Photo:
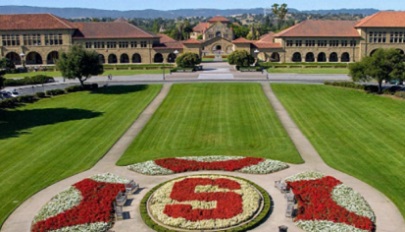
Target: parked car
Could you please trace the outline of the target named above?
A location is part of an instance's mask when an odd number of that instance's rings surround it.
[[[12,97],[10,92],[6,91],[2,91],[1,94],[0,93],[2,99],[12,98],[10,97]]]
[[[393,80],[389,80],[387,83],[395,85],[403,85],[403,81],[398,79],[391,79]]]
[[[4,98],[18,97],[19,96],[19,92],[15,89],[4,89],[2,92],[3,99]]]

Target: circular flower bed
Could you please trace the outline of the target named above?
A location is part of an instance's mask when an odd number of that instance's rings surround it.
[[[68,189],[60,193],[51,199],[39,212],[35,217],[32,223],[31,231],[35,232],[50,231],[64,232],[71,231],[108,231],[111,227],[111,221],[112,203],[119,192],[125,191],[125,184],[130,181],[109,173],[93,176],[76,183]]]
[[[173,230],[198,231],[218,231],[233,228],[234,231],[245,230],[253,227],[262,221],[266,216],[270,209],[270,197],[264,190],[243,179],[234,177],[219,175],[197,175],[195,176],[182,177],[164,183],[156,187],[145,196],[141,203],[141,213],[144,220],[152,229],[159,231]]]
[[[375,227],[375,217],[374,213],[368,204],[361,195],[348,186],[344,185],[338,180],[330,176],[326,176],[317,172],[304,172],[288,178],[284,180],[295,195],[298,202],[298,214],[295,220],[297,225],[305,231],[348,231],[350,232],[373,231]]]
[[[169,158],[165,158],[152,161],[148,161],[131,165],[127,167],[133,171],[143,174],[150,175],[167,175],[175,173],[179,173],[193,171],[210,170],[234,171],[251,174],[267,174],[288,168],[288,165],[282,162],[268,159],[251,157],[231,156],[204,156],[202,157],[191,157]]]

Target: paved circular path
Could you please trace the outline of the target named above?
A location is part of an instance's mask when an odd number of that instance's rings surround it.
[[[193,172],[192,174],[212,173],[238,176],[253,181],[269,192],[273,201],[274,209],[268,220],[253,230],[259,232],[278,231],[278,226],[285,225],[289,227],[288,231],[302,231],[289,219],[284,216],[287,205],[286,199],[274,186],[274,181],[296,174],[303,171],[314,170],[333,176],[360,193],[367,201],[375,212],[377,220],[377,231],[386,232],[396,232],[405,231],[405,222],[399,211],[387,197],[372,187],[355,178],[331,168],[325,164],[315,149],[298,128],[274,94],[268,82],[263,80],[262,84],[263,90],[274,108],[278,116],[305,163],[300,165],[294,165],[290,164],[290,168],[279,172],[267,175],[257,175],[216,171],[202,172]],[[161,91],[143,112],[130,128],[99,162],[89,170],[61,181],[35,194],[16,209],[5,222],[2,228],[1,232],[20,232],[29,231],[31,223],[36,213],[55,195],[77,182],[94,174],[109,172],[134,180],[139,183],[142,189],[139,193],[133,196],[134,199],[130,207],[125,207],[124,211],[129,212],[130,218],[116,223],[112,230],[116,232],[125,232],[129,231],[144,232],[153,231],[143,223],[139,211],[140,201],[147,192],[158,184],[177,177],[190,175],[186,173],[164,176],[147,176],[130,171],[125,167],[114,166],[115,164],[136,136],[146,124],[167,95],[172,83],[164,84]]]

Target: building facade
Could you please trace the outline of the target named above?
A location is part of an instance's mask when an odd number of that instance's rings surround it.
[[[194,52],[201,56],[217,54],[228,54],[236,50],[245,50],[249,52],[260,60],[274,62],[354,62],[372,54],[377,48],[394,48],[403,53],[405,49],[405,12],[382,11],[358,21],[318,20],[307,20],[277,33],[270,33],[263,36],[258,40],[248,40],[244,38],[235,39],[230,20],[217,15],[206,22],[199,23],[194,29],[190,39],[185,41],[177,41],[163,34],[156,35],[141,29],[122,19],[111,22],[71,22],[50,14],[36,14],[0,15],[0,58],[6,57],[18,65],[53,65],[58,58],[61,51],[66,51],[75,44],[79,44],[88,49],[97,51],[100,55],[100,61],[106,64],[136,64],[173,63],[178,55],[184,52]]]

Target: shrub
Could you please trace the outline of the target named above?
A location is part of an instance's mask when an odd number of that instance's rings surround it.
[[[232,65],[236,65],[238,67],[248,67],[252,64],[253,64],[255,60],[253,56],[246,51],[244,50],[239,50],[232,52],[228,57],[228,63]]]
[[[360,89],[364,90],[365,88],[365,86],[360,84],[358,84],[354,82],[345,81],[341,82],[329,82],[327,81],[323,83],[326,85],[328,85],[337,86],[349,88]]]
[[[70,86],[65,88],[65,92],[68,93],[76,92],[84,90],[83,89],[83,87],[79,85],[73,85],[75,86]]]
[[[35,96],[38,98],[45,98],[46,96],[47,95],[43,92],[39,92],[35,93]]]
[[[179,67],[186,68],[194,68],[196,65],[201,63],[201,60],[197,54],[189,52],[185,53],[176,58],[176,63]]]
[[[27,77],[26,77],[22,79],[6,79],[4,83],[5,86],[15,86],[30,85],[48,83],[53,82],[55,81],[53,77],[42,75],[35,75],[37,76]]]
[[[93,84],[88,84],[84,85],[84,90],[97,90],[98,88],[98,84],[96,83],[91,83]]]
[[[19,104],[18,100],[15,98],[9,98],[7,99],[6,99],[2,101],[0,101],[0,108],[4,108],[2,109],[9,108],[14,108],[18,106]]]
[[[50,90],[46,91],[46,95],[50,96],[54,96],[58,95],[65,94],[65,91],[61,89],[53,89],[55,90]]]
[[[379,87],[374,85],[365,85],[364,88],[364,90],[368,92],[369,93],[378,93],[379,91]]]
[[[38,98],[37,98],[33,95],[23,95],[25,96],[21,96],[17,97],[17,101],[21,103],[32,103],[38,100]]]
[[[397,91],[394,95],[401,98],[405,99],[405,91]]]

